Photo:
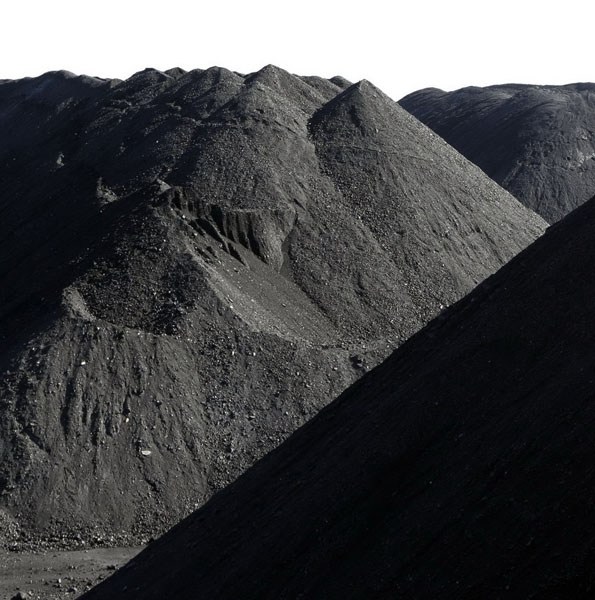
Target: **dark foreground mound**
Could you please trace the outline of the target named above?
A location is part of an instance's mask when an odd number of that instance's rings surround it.
[[[91,600],[127,598],[429,598],[591,598],[595,558],[595,514],[592,509],[595,480],[593,365],[595,358],[595,282],[591,274],[595,256],[595,204],[593,200],[568,217],[459,303],[440,316],[228,488],[146,550],[113,577],[84,598]]]
[[[447,93],[437,89],[420,90],[403,98],[399,103],[437,133],[527,206],[531,208],[550,222],[555,222],[595,194],[595,84],[582,83],[562,86],[501,85],[483,88],[471,87]]]
[[[116,532],[152,532],[182,517],[235,477],[441,310],[499,267],[542,232],[544,223],[368,82],[347,86],[342,79],[299,78],[271,66],[246,77],[216,67],[205,71],[142,72],[123,82],[98,80],[61,73],[0,84],[0,114],[2,182],[0,237],[0,501],[5,521],[45,533],[71,531],[100,540]]]

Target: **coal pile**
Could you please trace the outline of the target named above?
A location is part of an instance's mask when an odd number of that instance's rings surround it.
[[[177,597],[192,598],[533,598],[591,598],[595,555],[595,516],[592,509],[595,478],[593,367],[595,345],[592,266],[595,259],[595,199],[581,207],[403,345],[381,365],[361,379],[290,438],[202,508],[149,547],[133,561],[85,597],[89,600]]]
[[[410,94],[400,101],[401,105],[436,132],[527,206],[534,210],[549,222],[555,222],[595,194],[595,83],[579,83],[564,86],[506,85],[484,87],[470,87],[447,93],[437,89],[426,89]]]
[[[56,71],[34,79],[0,82],[0,161],[3,185],[0,227],[0,509],[7,521],[40,535],[102,543],[122,542],[119,536],[145,537],[179,520],[236,477],[437,314],[540,235],[546,224],[370,83],[295,76],[271,65],[247,77],[221,68],[190,71],[143,71],[125,81],[93,79]]]

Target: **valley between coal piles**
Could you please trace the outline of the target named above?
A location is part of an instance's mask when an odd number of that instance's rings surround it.
[[[461,298],[543,233],[547,224],[369,82],[350,83],[341,78],[297,77],[271,65],[246,76],[223,69],[143,71],[123,82],[55,72],[31,79],[0,81],[0,194],[0,542],[14,551],[142,543],[174,524],[231,482],[453,302]]]

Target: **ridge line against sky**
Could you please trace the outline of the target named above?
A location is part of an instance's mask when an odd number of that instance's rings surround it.
[[[72,0],[34,1],[7,4],[3,12],[5,26],[0,41],[1,60],[0,79],[36,76],[48,71],[64,69],[75,73],[103,77],[125,78],[147,66],[163,70],[178,66],[187,69],[221,66],[247,74],[271,63],[298,75],[343,76],[352,81],[368,79],[395,99],[427,86],[450,90],[465,86],[510,83],[559,84],[595,80],[591,63],[589,4],[583,0],[569,0],[564,3],[509,0],[489,5],[463,0],[391,4],[378,0],[364,2],[323,2],[311,0],[285,6],[270,0],[259,0],[249,3],[231,0],[223,4],[190,3],[183,0],[111,1],[90,5]]]

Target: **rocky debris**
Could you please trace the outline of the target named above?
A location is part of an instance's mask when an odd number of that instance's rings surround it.
[[[594,319],[595,199],[571,214],[461,301],[444,312],[250,470],[84,598],[88,600],[157,599],[164,595],[200,598],[484,598],[589,598],[592,592],[595,551],[595,518],[591,509],[595,479],[592,427],[595,417],[593,398]]]
[[[46,550],[11,552],[0,551],[0,599],[25,598],[29,600],[61,600],[74,598],[83,591],[91,588],[138,552],[141,548],[101,548],[70,551]]]
[[[595,83],[578,83],[562,86],[508,85],[465,88],[451,92],[431,88],[414,92],[401,100],[400,104],[444,139],[527,206],[551,223],[555,222],[591,197],[595,192]]]
[[[352,85],[342,79],[300,78],[270,65],[246,77],[219,67],[186,72],[146,70],[124,81],[94,79],[58,72],[32,79],[0,83],[0,166],[3,184],[0,235],[0,505],[29,536],[42,535],[49,540],[144,540],[196,508],[288,435],[441,310],[460,297],[543,232],[545,223],[367,81]]]

